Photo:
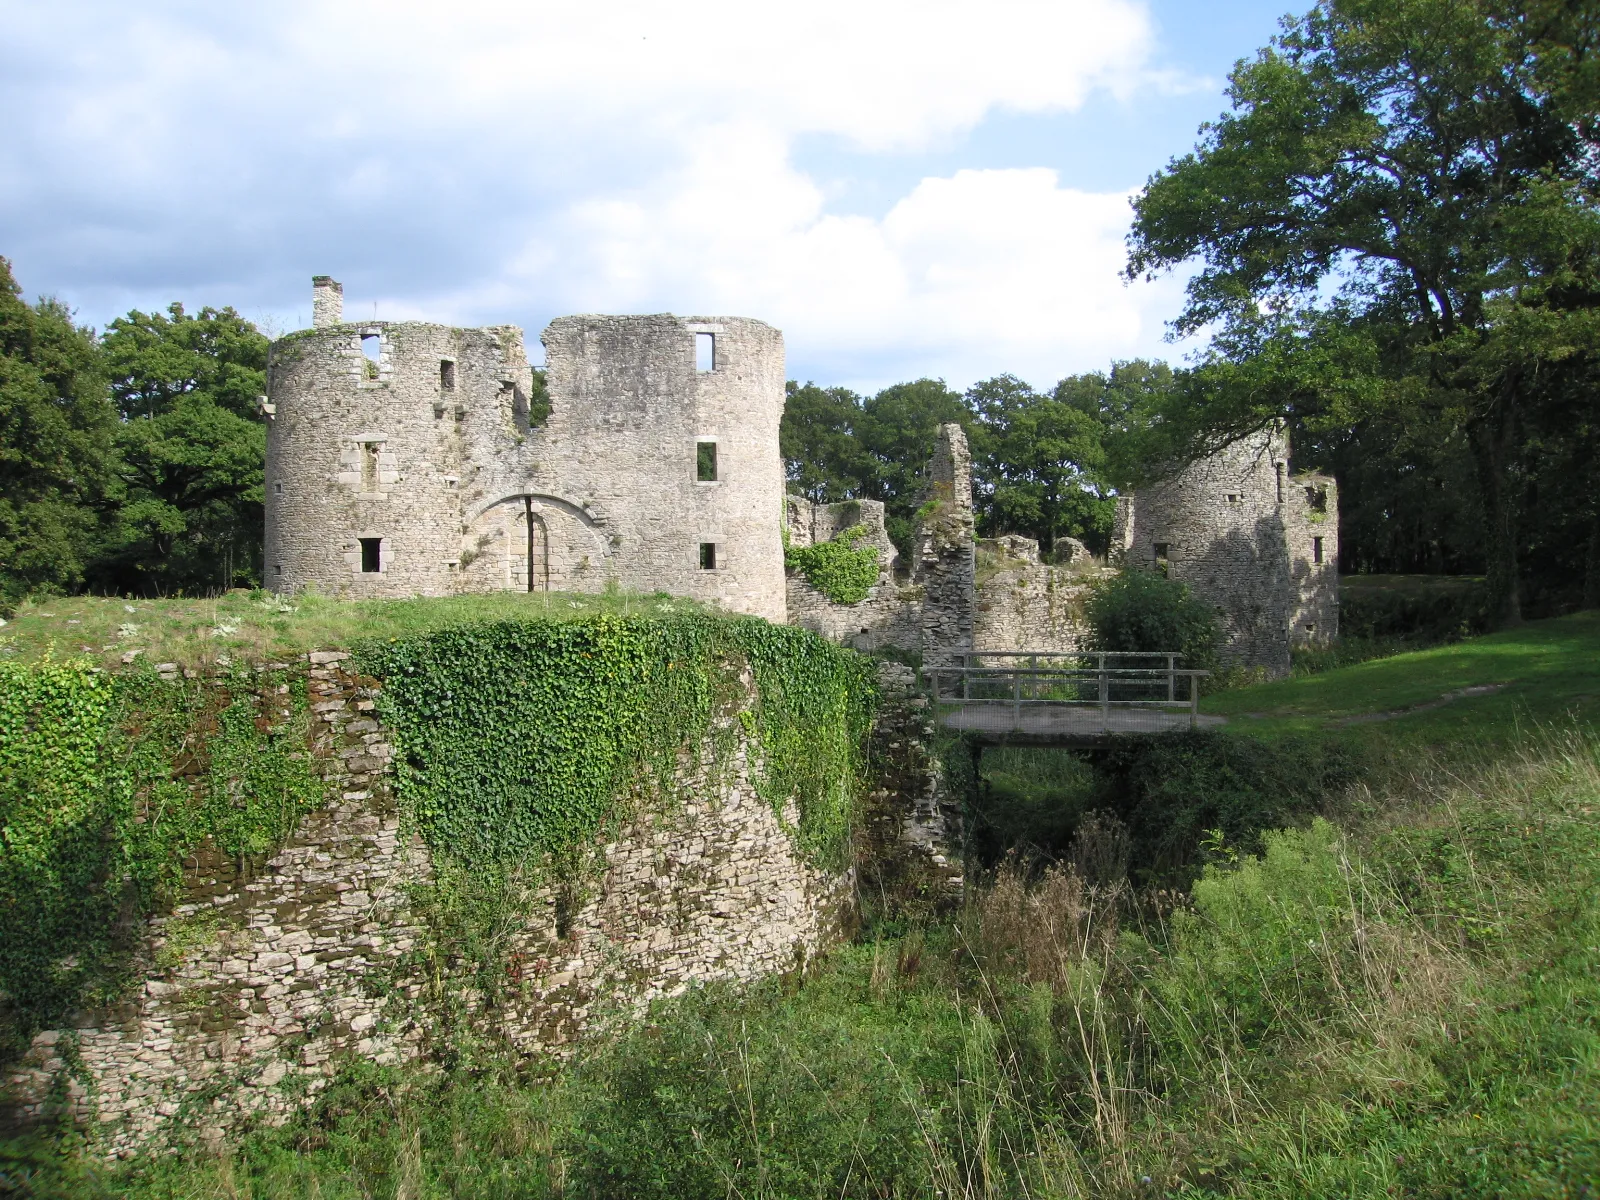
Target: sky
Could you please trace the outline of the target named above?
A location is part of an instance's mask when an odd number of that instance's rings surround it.
[[[1045,388],[1061,377],[1141,355],[1180,359],[1195,348],[1163,339],[1182,299],[1182,273],[1151,282],[1123,280],[1130,199],[1154,171],[1194,146],[1198,125],[1222,112],[1227,70],[1270,40],[1290,0],[808,0],[703,0],[692,7],[638,0],[489,0],[253,3],[0,0],[0,248],[27,294],[57,296],[97,328],[130,309],[231,305],[276,335],[310,323],[310,275],[341,279],[349,318],[523,325],[537,357],[537,332],[555,315],[585,312],[755,316],[784,330],[790,377],[869,391],[903,379],[938,376],[958,388],[1005,371]]]

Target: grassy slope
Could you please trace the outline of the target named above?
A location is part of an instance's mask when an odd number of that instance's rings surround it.
[[[392,637],[471,622],[521,617],[563,620],[598,613],[641,615],[687,611],[699,607],[692,601],[663,594],[500,593],[440,598],[346,601],[309,594],[287,599],[269,593],[238,590],[213,599],[124,600],[120,598],[78,597],[25,601],[0,632],[0,651],[29,661],[50,653],[58,658],[86,655],[111,665],[135,650],[150,662],[172,662],[195,668],[223,656],[249,660],[279,659],[315,649],[341,648],[364,636]]]
[[[1203,711],[1226,716],[1237,731],[1264,738],[1328,731],[1370,742],[1380,750],[1399,755],[1418,748],[1472,748],[1491,754],[1511,748],[1534,727],[1600,722],[1600,611],[1529,623],[1513,630],[1299,678],[1217,694],[1202,701]],[[1498,691],[1458,697],[1438,707],[1422,708],[1463,689],[1492,686]],[[1403,714],[1379,721],[1350,720],[1385,713]]]

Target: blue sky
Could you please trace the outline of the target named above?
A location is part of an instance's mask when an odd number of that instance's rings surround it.
[[[1140,0],[813,0],[804,7],[715,0],[684,8],[637,0],[412,3],[143,4],[1,0],[0,248],[29,294],[56,294],[96,326],[131,308],[230,303],[276,332],[307,323],[311,274],[341,278],[350,315],[524,325],[532,343],[550,317],[578,311],[727,313],[765,318],[785,331],[790,376],[869,389],[903,378],[938,375],[958,386],[1007,370],[1040,385],[1132,355],[1182,356],[1162,335],[1181,298],[1181,278],[1129,285],[1119,278],[1130,195],[1222,109],[1225,72],[1271,37],[1286,2]]]

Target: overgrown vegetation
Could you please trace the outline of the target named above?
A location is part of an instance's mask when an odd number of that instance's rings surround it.
[[[857,544],[868,530],[864,524],[854,524],[827,541],[801,547],[785,544],[785,565],[791,569],[798,569],[811,585],[833,602],[841,604],[855,604],[866,598],[878,578],[880,568],[877,546]]]
[[[323,785],[312,769],[307,743],[308,718],[303,678],[289,672],[238,670],[213,681],[163,681],[149,667],[112,676],[79,659],[28,664],[0,662],[0,968],[0,1057],[10,1057],[31,1033],[77,1008],[114,1001],[125,988],[137,919],[174,897],[184,859],[208,838],[223,855],[248,862],[279,846],[300,815],[323,802]]]
[[[762,621],[691,614],[660,618],[602,616],[569,622],[507,621],[362,643],[356,658],[363,670],[385,681],[379,707],[396,740],[398,795],[435,852],[466,864],[527,863],[568,854],[592,843],[599,829],[643,789],[671,799],[681,754],[699,755],[721,727],[724,744],[741,726],[759,739],[762,754],[755,783],[781,817],[786,802],[798,806],[797,842],[803,852],[830,866],[844,866],[865,739],[877,698],[871,662],[805,631]],[[748,667],[758,700],[746,708],[736,678]],[[717,768],[714,749],[704,768]]]
[[[355,1064],[317,1108],[282,1130],[263,1131],[217,1156],[147,1160],[108,1174],[45,1150],[13,1151],[12,1178],[27,1173],[42,1193],[182,1198],[234,1195],[405,1196],[953,1196],[1580,1197],[1600,1172],[1600,983],[1600,742],[1586,732],[1546,737],[1505,762],[1464,778],[1422,771],[1380,801],[1350,834],[1324,822],[1266,836],[1260,855],[1218,854],[1186,899],[1143,892],[1090,871],[1116,857],[1088,846],[1035,882],[1007,869],[953,923],[845,948],[808,980],[708,988],[660,1006],[646,1025],[592,1048],[572,1070],[540,1082],[503,1067],[456,1077]]]

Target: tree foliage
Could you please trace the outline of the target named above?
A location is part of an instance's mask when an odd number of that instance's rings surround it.
[[[6,260],[0,257],[0,607],[33,590],[69,590],[81,584],[102,536],[103,516],[118,486],[111,464],[115,414],[105,395],[105,382],[92,334],[73,323],[69,312],[53,301],[25,304]]]
[[[1599,13],[1590,5],[1528,0],[1325,0],[1230,76],[1231,110],[1204,129],[1198,147],[1157,174],[1137,201],[1128,273],[1146,275],[1199,259],[1176,331],[1222,330],[1210,359],[1191,375],[1167,431],[1186,453],[1282,416],[1348,443],[1401,420],[1435,453],[1457,438],[1471,462],[1491,596],[1502,619],[1518,619],[1527,486],[1552,405],[1591,373],[1600,267],[1600,225],[1595,206]]]

